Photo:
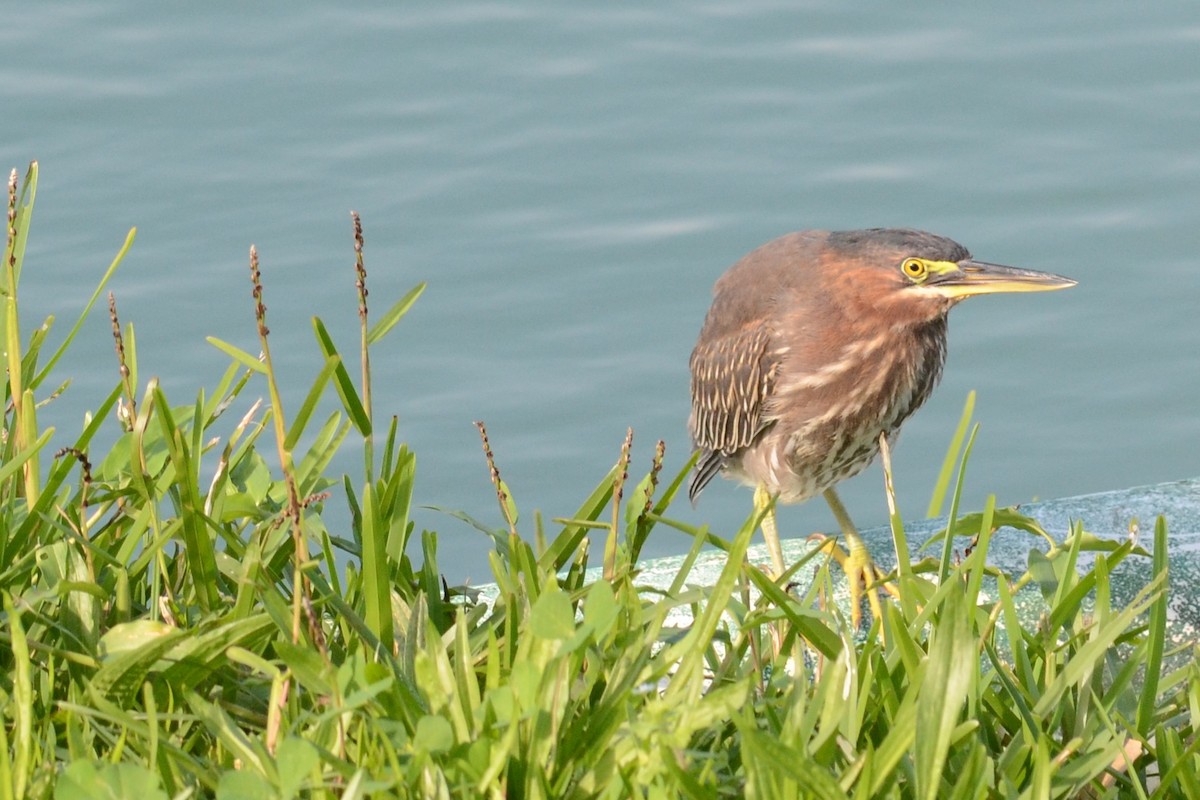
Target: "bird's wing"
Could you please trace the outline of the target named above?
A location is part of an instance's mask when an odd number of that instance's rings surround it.
[[[689,489],[689,495],[693,500],[719,470],[722,460],[751,445],[770,423],[762,414],[774,380],[779,361],[770,352],[771,333],[766,324],[760,323],[699,343],[693,352],[690,361],[692,406],[689,427],[695,445],[702,455]]]

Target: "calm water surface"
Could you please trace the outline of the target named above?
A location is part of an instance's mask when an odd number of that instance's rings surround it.
[[[687,455],[687,360],[716,276],[749,249],[786,231],[808,227],[915,226],[954,236],[981,258],[1067,274],[1081,281],[1070,293],[977,299],[954,311],[946,376],[934,398],[906,427],[897,452],[898,487],[907,515],[920,515],[967,391],[978,389],[980,430],[966,491],[973,507],[993,491],[1004,504],[1198,475],[1200,432],[1200,6],[1190,2],[1135,4],[1114,1],[1004,6],[786,3],[412,3],[343,10],[306,5],[223,13],[208,5],[169,8],[129,2],[28,4],[9,10],[0,37],[0,166],[41,162],[42,178],[24,285],[26,325],[53,312],[63,332],[132,225],[139,239],[114,283],[123,317],[136,325],[142,376],[158,375],[177,404],[214,383],[227,362],[203,340],[213,334],[255,348],[245,254],[254,241],[263,260],[273,341],[295,409],[318,363],[308,318],[319,314],[350,353],[356,330],[349,209],[363,213],[373,306],[379,312],[420,279],[430,288],[395,335],[375,352],[377,412],[395,413],[418,456],[418,501],[499,521],[472,420],[486,420],[500,465],[524,513],[570,514],[615,459],[627,426],[636,429],[635,462],[641,472],[661,437],[674,471]],[[75,383],[44,415],[68,436],[116,379],[106,319],[98,314],[60,373]],[[453,580],[487,581],[486,540],[463,523],[427,509],[417,524],[440,531],[443,568]],[[677,516],[728,533],[748,512],[750,492],[721,483]],[[877,466],[845,486],[843,496],[861,526],[883,523],[886,513]],[[824,506],[815,503],[784,511],[780,525],[797,536],[833,525]],[[648,544],[648,554],[679,552],[689,543],[665,529]]]

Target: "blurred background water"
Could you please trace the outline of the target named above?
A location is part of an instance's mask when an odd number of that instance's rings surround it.
[[[914,226],[956,237],[982,259],[1069,274],[1081,283],[1065,294],[974,299],[952,313],[950,356],[940,391],[907,425],[896,452],[897,485],[905,515],[920,516],[968,390],[977,389],[980,431],[965,487],[969,507],[995,492],[1003,505],[1200,475],[1200,268],[1200,6],[1190,2],[1007,3],[1003,5],[767,2],[549,3],[268,4],[223,11],[216,4],[66,3],[14,5],[0,30],[0,166],[41,162],[41,182],[23,285],[25,326],[55,313],[62,336],[132,225],[139,238],[113,284],[123,319],[136,325],[142,378],[157,375],[175,403],[188,404],[228,363],[203,337],[215,334],[255,351],[246,251],[253,241],[262,256],[274,351],[295,410],[319,364],[308,318],[321,315],[347,353],[353,353],[357,324],[349,209],[364,215],[371,300],[377,314],[420,279],[430,287],[400,328],[374,352],[377,414],[399,414],[403,436],[418,453],[417,500],[501,524],[472,420],[486,420],[500,467],[524,514],[569,515],[616,459],[627,426],[635,428],[634,475],[644,474],[657,439],[666,439],[670,474],[687,458],[687,360],[718,274],[754,246],[792,229]],[[99,312],[58,373],[74,385],[43,414],[67,444],[117,377],[107,321]],[[423,508],[417,525],[439,531],[442,569],[452,581],[488,581],[486,538],[455,518]],[[679,502],[674,516],[728,534],[749,512],[750,492],[717,481],[694,510]],[[875,466],[842,490],[861,527],[886,521],[879,467]],[[785,536],[833,528],[828,510],[819,501],[781,513]],[[679,553],[690,542],[660,528],[646,554]]]

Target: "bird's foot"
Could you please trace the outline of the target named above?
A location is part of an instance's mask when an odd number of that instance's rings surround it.
[[[860,627],[862,619],[862,601],[865,593],[872,615],[877,619],[882,620],[883,613],[878,591],[880,587],[894,597],[898,597],[896,588],[887,579],[887,575],[879,569],[865,548],[855,548],[845,549],[839,545],[836,537],[823,534],[814,534],[808,539],[820,542],[819,549],[823,550],[838,563],[847,578],[852,627],[856,630]]]

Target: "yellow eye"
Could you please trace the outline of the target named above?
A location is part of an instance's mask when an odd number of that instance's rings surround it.
[[[902,265],[902,270],[907,277],[915,281],[922,281],[927,275],[927,266],[922,260],[913,258],[904,261]]]

